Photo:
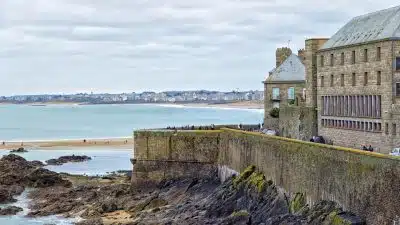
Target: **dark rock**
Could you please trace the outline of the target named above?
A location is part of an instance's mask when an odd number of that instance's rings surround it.
[[[19,212],[23,211],[23,209],[19,207],[14,206],[10,206],[5,208],[0,209],[0,215],[15,215]]]
[[[0,203],[8,203],[17,201],[13,198],[11,191],[7,188],[3,186],[3,187],[0,188]]]
[[[74,155],[70,156],[62,156],[57,159],[51,159],[46,161],[47,164],[50,165],[61,165],[70,162],[82,162],[91,160],[91,157],[87,156],[79,156]]]
[[[54,186],[61,186],[68,187],[72,186],[71,182],[63,179],[59,174],[43,168],[38,168],[33,171],[26,176],[26,178],[29,184],[29,186],[36,188],[40,188]]]
[[[80,222],[76,223],[76,225],[102,225],[104,224],[101,218],[95,218],[97,219],[92,219],[84,220]]]
[[[10,153],[24,153],[28,152],[25,148],[21,147],[20,148],[11,150]]]

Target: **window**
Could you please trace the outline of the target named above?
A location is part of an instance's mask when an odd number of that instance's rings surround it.
[[[341,74],[341,86],[344,86],[344,74]]]
[[[352,75],[352,86],[356,86],[356,75],[354,72]]]
[[[356,52],[354,51],[352,51],[352,55],[351,62],[353,64],[355,64],[356,60]]]
[[[368,72],[365,72],[364,75],[364,85],[365,87],[368,83]]]
[[[364,49],[364,62],[368,62],[368,49]]]
[[[381,71],[377,71],[377,85],[381,85]]]
[[[381,61],[381,47],[377,47],[377,52],[376,59],[377,61]]]
[[[396,96],[400,96],[400,83],[396,83]]]
[[[392,135],[396,135],[396,124],[392,124]]]
[[[400,57],[396,57],[396,70],[399,71],[400,71]]]
[[[385,134],[389,134],[389,130],[388,123],[385,123]]]
[[[322,68],[324,65],[324,57],[322,54],[320,58],[320,64]]]
[[[342,51],[341,56],[341,65],[344,65],[345,57],[344,53]]]
[[[320,86],[323,87],[324,87],[324,76],[321,76],[320,81]]]
[[[334,54],[331,54],[330,57],[330,66],[334,66]]]
[[[333,87],[334,85],[334,76],[332,73],[330,81],[330,86]]]
[[[295,98],[295,91],[294,87],[290,87],[289,89],[288,87],[288,99],[290,100],[294,100]]]
[[[275,100],[279,100],[280,98],[280,89],[278,88],[272,88],[272,99]]]

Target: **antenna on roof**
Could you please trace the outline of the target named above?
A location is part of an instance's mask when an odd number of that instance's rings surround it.
[[[288,46],[286,47],[290,48],[290,44],[291,40],[289,38],[288,42]]]

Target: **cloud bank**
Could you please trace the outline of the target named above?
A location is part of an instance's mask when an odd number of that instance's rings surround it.
[[[47,93],[105,92],[126,92],[150,90],[161,91],[165,90],[212,89],[218,90],[247,89],[262,89],[261,81],[274,65],[276,47],[289,45],[294,51],[304,47],[304,39],[312,37],[329,37],[351,18],[364,13],[394,6],[399,2],[390,0],[384,2],[353,0],[355,1],[339,0],[334,1],[320,0],[248,0],[244,1],[232,0],[104,0],[1,0],[0,8],[0,95]]]

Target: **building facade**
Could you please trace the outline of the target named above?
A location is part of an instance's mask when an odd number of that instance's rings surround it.
[[[278,109],[290,105],[297,105],[301,104],[305,82],[305,68],[301,57],[292,53],[289,48],[278,48],[276,52],[276,66],[269,74],[269,75],[264,82],[264,127],[272,129],[279,129],[279,118],[272,117],[271,112],[274,108]],[[303,49],[298,52],[302,53]]]
[[[364,15],[354,18],[329,39],[323,38],[309,39],[305,41],[305,50],[299,53],[304,64],[305,75],[305,103],[302,107],[307,108],[308,115],[307,120],[307,133],[313,135],[320,135],[337,145],[355,148],[359,148],[363,145],[372,146],[377,152],[388,153],[395,147],[400,147],[400,6]],[[271,106],[268,100],[274,86],[266,81],[265,86],[265,111],[267,120],[267,112]],[[292,120],[297,120],[303,116],[297,114],[290,118],[293,113],[284,112],[281,106],[281,113],[286,117],[279,119],[288,123]],[[283,136],[292,137],[301,136],[304,140],[307,135],[297,133],[302,129],[294,129],[292,125],[291,131]],[[281,121],[278,129],[286,129]],[[299,113],[304,109],[298,109]]]
[[[396,7],[357,17],[352,20],[341,29],[317,51],[317,98],[318,134],[327,137],[337,145],[358,148],[363,145],[370,145],[380,152],[387,153],[394,147],[400,145],[400,68],[399,64],[400,58],[400,7]]]

